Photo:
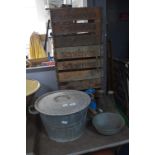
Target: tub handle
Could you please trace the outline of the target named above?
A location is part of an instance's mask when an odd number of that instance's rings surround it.
[[[34,115],[39,114],[39,112],[35,110],[34,105],[30,105],[28,108],[29,113]]]

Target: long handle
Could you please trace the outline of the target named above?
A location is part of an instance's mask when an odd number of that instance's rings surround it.
[[[58,102],[64,99],[70,100],[69,99],[71,98],[69,96],[65,95],[59,95],[61,96],[57,96],[53,99],[57,102]]]
[[[48,38],[48,32],[49,28],[50,20],[48,20],[47,25],[46,34],[45,38],[44,49],[46,53],[46,46]]]

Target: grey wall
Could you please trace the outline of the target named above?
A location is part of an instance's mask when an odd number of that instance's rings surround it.
[[[119,17],[121,12],[128,12],[129,14],[129,0],[108,0],[107,3],[107,10],[108,28],[108,38],[111,39],[112,43],[112,47],[113,57],[124,60],[122,59],[128,59],[129,51],[129,21],[121,21]]]
[[[56,72],[54,68],[48,67],[43,67],[41,68],[37,68],[27,69],[26,72],[26,77],[27,79],[31,79],[38,80],[40,82],[41,86],[39,90],[36,94],[37,98],[38,97],[48,92],[58,90],[57,80],[56,76]]]
[[[113,56],[114,58],[123,59],[127,59],[129,54],[129,21],[121,21],[119,18],[120,13],[125,12],[129,12],[129,0],[87,0],[88,5],[89,7],[96,6],[102,7],[103,19],[105,23],[106,21],[106,26],[104,23],[103,25],[103,29],[106,31],[107,37],[106,39],[110,39],[112,42],[112,50]],[[105,49],[106,51],[106,48]]]

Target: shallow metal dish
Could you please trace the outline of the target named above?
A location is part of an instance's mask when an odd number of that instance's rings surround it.
[[[98,114],[94,117],[92,122],[97,131],[102,134],[106,135],[110,135],[118,133],[125,125],[125,122],[121,115],[120,115],[116,113],[112,113],[106,112],[107,113],[102,113]]]

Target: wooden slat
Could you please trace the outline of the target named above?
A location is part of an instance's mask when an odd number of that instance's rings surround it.
[[[101,12],[99,8],[95,7],[97,8],[63,8],[53,9],[50,11],[51,19],[52,22],[65,21],[81,20],[86,20],[90,19],[88,20],[95,19],[100,19]]]
[[[101,86],[101,82],[100,78],[96,78],[98,79],[94,79],[84,80],[71,82],[61,83],[60,85],[60,89],[71,89],[82,90],[90,88],[100,88]]]
[[[80,58],[84,58],[95,57],[100,55],[100,47],[99,45],[95,45],[93,46],[83,46],[71,47],[59,48],[55,48],[55,52],[54,53],[57,60],[66,59]]]
[[[54,48],[65,47],[83,46],[91,45],[95,45],[100,44],[100,37],[95,34],[77,34],[79,35],[66,36],[62,36],[54,37]]]
[[[33,67],[37,65],[39,65],[43,62],[47,62],[48,60],[47,56],[46,58],[41,58],[33,59],[29,59],[30,64],[31,62],[31,67]]]
[[[82,69],[95,68],[100,67],[100,59],[86,59],[82,60],[75,60],[69,61],[57,62],[57,68],[59,71],[66,70],[75,70]]]
[[[59,23],[53,24],[53,35],[63,35],[76,33],[81,32],[92,32],[96,33],[97,31],[95,30],[99,29],[96,27],[100,27],[99,24],[100,26],[100,22],[96,22],[98,23]]]
[[[89,70],[79,71],[63,72],[59,72],[58,75],[59,82],[65,82],[76,81],[80,80],[89,79],[100,78],[101,74],[100,76],[100,70],[95,69],[93,70]]]
[[[83,46],[71,47],[59,48],[55,48],[54,51],[54,55],[57,60],[62,59],[67,59],[80,58],[84,58],[95,57],[100,55],[100,47],[99,45],[96,45],[92,46]]]

